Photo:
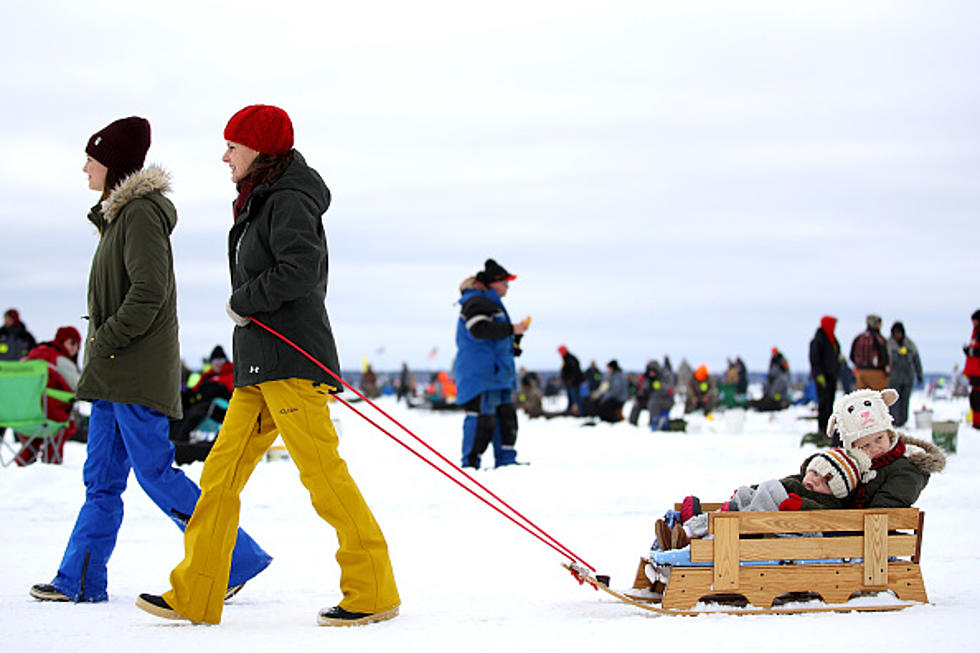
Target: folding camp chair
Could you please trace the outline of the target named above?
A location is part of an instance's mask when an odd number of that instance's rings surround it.
[[[191,441],[206,441],[213,442],[217,436],[223,422],[225,414],[229,405],[229,401],[222,397],[216,397],[210,402],[205,418],[191,431],[190,438]]]
[[[62,429],[67,428],[67,423],[54,421],[47,417],[47,402],[49,397],[68,402],[75,396],[70,392],[47,388],[48,376],[48,363],[42,360],[0,361],[0,430],[0,465],[7,466],[13,463],[19,451],[17,440],[8,441],[6,434],[8,428],[29,439],[54,440]],[[55,458],[47,461],[60,463],[61,459],[57,446],[41,446],[41,456],[49,449]],[[3,454],[5,449],[13,453],[13,458],[4,461]]]

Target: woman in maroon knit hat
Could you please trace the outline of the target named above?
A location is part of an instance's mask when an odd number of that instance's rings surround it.
[[[54,339],[48,342],[44,342],[32,349],[27,356],[27,360],[45,360],[48,364],[48,388],[74,393],[77,388],[80,372],[77,362],[77,357],[81,341],[80,333],[73,326],[63,326],[58,329]],[[15,458],[16,465],[25,466],[34,463],[39,457],[44,463],[61,464],[63,456],[64,443],[73,436],[76,430],[76,424],[71,419],[71,403],[48,397],[46,405],[46,414],[49,419],[58,422],[68,422],[54,437],[45,440],[33,439],[18,435],[18,439],[23,440],[23,446]]]
[[[88,287],[88,328],[83,365],[76,392],[76,398],[91,401],[85,463],[81,473],[86,493],[54,580],[32,586],[29,594],[40,601],[67,602],[104,602],[108,600],[108,563],[115,548],[124,513],[123,495],[131,472],[142,489],[174,526],[181,528],[194,510],[201,489],[185,474],[174,466],[174,448],[169,439],[169,418],[181,418],[177,293],[171,235],[177,224],[177,209],[167,196],[170,190],[170,175],[158,165],[143,166],[150,143],[150,123],[144,118],[132,116],[114,121],[91,136],[85,148],[86,160],[82,170],[87,175],[89,188],[101,195],[87,216],[98,232],[98,243],[93,254]],[[230,588],[221,588],[222,599],[239,591],[242,585],[267,567],[272,558],[246,533],[239,528]]]
[[[228,238],[232,293],[225,308],[235,325],[233,340],[234,388],[220,434],[205,463],[201,478],[202,493],[185,532],[185,558],[170,575],[172,589],[162,595],[141,594],[136,605],[156,616],[210,623],[220,623],[223,602],[200,581],[203,577],[220,584],[229,576],[230,535],[239,519],[240,495],[249,476],[277,436],[281,434],[318,514],[336,529],[340,547],[336,557],[341,566],[340,585],[343,597],[338,605],[319,611],[318,623],[327,627],[362,624],[395,618],[400,603],[385,538],[337,450],[338,438],[327,406],[328,395],[339,390],[339,382],[287,344],[250,321],[250,316],[291,339],[340,377],[339,361],[326,309],[328,254],[322,216],[330,203],[330,192],[321,178],[293,147],[293,127],[288,115],[276,106],[252,105],[231,117],[223,134],[228,146],[222,160],[228,164],[239,193],[233,205],[234,222]]]

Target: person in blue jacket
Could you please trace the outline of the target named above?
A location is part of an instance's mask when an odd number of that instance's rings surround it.
[[[463,406],[466,413],[463,426],[462,467],[479,468],[481,456],[493,440],[496,467],[516,463],[517,417],[513,399],[516,386],[515,356],[520,354],[519,344],[530,323],[529,316],[513,325],[502,301],[515,277],[492,259],[487,259],[484,268],[461,284],[460,312],[457,322],[456,341],[458,349],[455,364],[457,388],[457,404]]]

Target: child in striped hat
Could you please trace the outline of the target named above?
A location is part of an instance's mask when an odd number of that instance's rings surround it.
[[[844,507],[844,502],[861,483],[871,480],[876,472],[870,471],[871,461],[867,454],[858,449],[834,448],[817,452],[804,460],[799,473],[779,479],[773,479],[751,486],[740,486],[724,505],[721,511],[779,511],[837,509]],[[655,526],[657,541],[662,550],[685,547],[690,539],[707,535],[708,515],[700,512],[699,500],[689,495],[682,504],[681,519],[671,530],[663,520],[658,520]]]
[[[846,451],[839,447],[818,452],[808,459],[802,483],[808,491],[824,495],[829,494],[840,500],[847,499],[860,483],[874,477],[875,473],[870,470],[871,460],[861,449],[850,449]]]

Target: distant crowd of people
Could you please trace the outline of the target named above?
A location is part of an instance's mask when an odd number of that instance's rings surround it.
[[[700,411],[709,417],[721,407],[740,407],[764,412],[784,410],[796,402],[817,404],[817,432],[825,433],[837,391],[848,393],[856,389],[895,389],[900,397],[889,409],[898,428],[909,420],[909,399],[913,388],[924,383],[922,360],[915,342],[907,335],[902,321],[894,321],[887,338],[881,333],[882,317],[872,314],[866,317],[866,329],[854,337],[846,356],[835,334],[837,317],[823,316],[809,344],[810,375],[806,383],[794,382],[786,355],[777,347],[772,348],[765,377],[761,384],[761,396],[749,397],[749,373],[741,356],[728,360],[724,373],[712,374],[704,363],[694,368],[684,359],[675,371],[669,356],[647,362],[642,373],[625,372],[617,359],[610,359],[602,370],[594,360],[585,368],[565,344],[557,348],[561,363],[559,374],[548,378],[520,366],[515,375],[514,404],[531,417],[573,416],[610,422],[626,421],[637,426],[645,410],[648,414],[648,426],[655,431],[671,429],[671,412],[676,404],[683,404],[684,414]],[[414,377],[404,363],[400,376],[388,375],[380,385],[371,369],[361,376],[361,388],[368,397],[396,393],[411,405],[437,409],[462,408],[457,402],[454,375],[445,370],[434,372],[423,391],[417,391]],[[967,363],[962,374],[954,370],[951,394],[962,397],[975,391],[969,379],[980,377],[971,360],[978,349],[974,333],[965,349]],[[565,406],[560,410],[546,410],[543,397],[565,396]]]
[[[741,356],[728,360],[724,373],[713,375],[703,363],[694,368],[684,359],[675,371],[669,356],[647,362],[641,373],[626,373],[615,358],[608,361],[603,371],[594,360],[585,369],[565,344],[557,349],[562,364],[558,375],[545,379],[537,372],[522,367],[514,373],[514,393],[503,392],[508,404],[524,411],[529,417],[573,416],[608,422],[626,421],[637,426],[646,410],[646,424],[654,431],[681,427],[670,418],[675,405],[681,403],[685,414],[699,411],[710,417],[721,407],[741,407],[761,411],[781,411],[795,402],[813,401],[817,406],[817,433],[825,433],[838,388],[847,393],[855,389],[896,389],[899,398],[889,408],[896,427],[904,426],[909,420],[909,399],[914,387],[923,384],[923,368],[919,351],[900,320],[893,323],[887,338],[881,333],[882,317],[870,313],[865,330],[854,337],[846,358],[835,333],[837,318],[824,315],[809,344],[810,379],[805,387],[794,386],[787,357],[773,346],[760,397],[749,397],[749,374]],[[213,443],[216,429],[198,430],[209,419],[221,422],[225,406],[213,400],[229,400],[234,389],[234,365],[221,346],[216,346],[197,373],[184,367],[181,390],[182,418],[170,422],[170,437],[176,447],[178,464],[205,459]],[[49,387],[74,393],[80,374],[78,354],[83,340],[75,327],[61,326],[52,339],[38,344],[14,307],[6,311],[0,333],[0,360],[44,360],[50,362]],[[466,410],[465,402],[459,402],[456,374],[446,370],[433,371],[424,385],[419,384],[406,362],[398,374],[379,375],[366,363],[357,383],[360,391],[370,400],[391,393],[411,406],[440,410]],[[81,416],[72,411],[72,401],[48,399],[48,417],[66,425],[58,437],[44,440],[15,434],[22,446],[14,461],[20,466],[38,461],[60,463],[65,441],[76,436]],[[969,344],[964,346],[966,361],[961,375],[953,374],[951,394],[970,397],[973,425],[980,429],[980,350],[977,332],[979,310],[972,315],[973,328]],[[544,397],[562,395],[567,399],[561,410],[546,411]],[[499,429],[494,411],[494,434]],[[475,411],[475,426],[481,413]]]

